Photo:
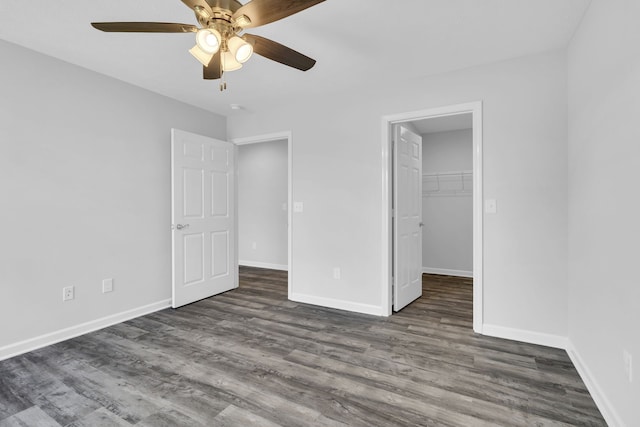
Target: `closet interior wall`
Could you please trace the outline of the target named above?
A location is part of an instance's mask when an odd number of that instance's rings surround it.
[[[423,212],[423,269],[424,273],[445,274],[472,277],[473,263],[473,168],[472,133],[471,129],[449,131],[423,134],[423,192],[422,196]]]

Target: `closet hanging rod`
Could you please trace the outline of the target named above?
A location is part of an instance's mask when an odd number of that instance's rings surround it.
[[[435,177],[442,176],[472,176],[474,171],[470,170],[462,170],[461,171],[457,171],[435,172],[427,172],[423,173],[423,176],[431,176]]]

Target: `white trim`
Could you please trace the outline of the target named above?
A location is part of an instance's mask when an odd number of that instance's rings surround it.
[[[454,270],[450,269],[433,268],[427,267],[423,267],[422,272],[424,274],[428,274],[443,275],[461,277],[469,278],[473,278],[473,271]]]
[[[392,146],[391,148],[392,135],[391,120],[383,117],[382,122],[382,148],[381,152],[382,162],[382,223],[382,238],[381,287],[381,296],[382,306],[385,316],[391,316],[392,312],[393,296],[392,260],[393,248],[392,224],[393,218],[391,213],[392,199],[392,195],[391,186],[392,180],[391,176],[392,172]]]
[[[175,249],[176,245],[175,240],[175,234],[173,230],[175,222],[175,215],[174,208],[176,199],[174,185],[173,185],[175,173],[175,132],[180,129],[171,128],[170,157],[171,165],[170,163],[171,183],[170,181],[171,197],[170,213],[171,217],[170,230],[171,240],[171,294],[172,292],[171,303],[176,299],[175,289],[176,291],[175,268],[176,253]]]
[[[292,272],[293,266],[293,217],[292,213],[293,203],[293,144],[291,131],[282,131],[273,133],[247,137],[235,138],[230,141],[239,146],[243,145],[281,140],[287,140],[288,164],[288,204],[287,208],[288,228],[288,235],[287,239],[288,245],[288,264],[286,270],[289,272],[288,277],[288,298],[292,300],[293,290],[293,276]]]
[[[294,294],[290,296],[290,300],[297,302],[330,308],[353,312],[378,316],[384,316],[383,307],[347,301],[302,294]]]
[[[586,386],[590,394],[608,425],[614,427],[616,426],[621,427],[626,426],[596,380],[595,377],[588,368],[586,364],[571,341],[569,339],[566,351],[568,355]]]
[[[608,425],[614,427],[625,427],[624,423],[619,415],[583,359],[571,341],[566,337],[504,327],[500,326],[483,324],[483,335],[540,345],[562,349],[566,351],[570,359]]]
[[[476,333],[483,334],[484,314],[484,285],[483,272],[484,260],[483,249],[484,245],[483,218],[484,213],[483,204],[483,129],[482,102],[477,102],[471,105],[473,113],[472,119],[473,121],[472,135],[473,141],[473,328]]]
[[[244,137],[232,139],[231,142],[238,146],[251,144],[258,143],[274,141],[283,140],[291,140],[292,131],[282,131],[273,133],[254,136]]]
[[[234,238],[235,242],[234,249],[235,249],[234,254],[235,261],[234,268],[234,288],[238,288],[240,284],[239,269],[239,219],[239,214],[238,210],[239,202],[238,192],[239,184],[239,165],[238,167],[239,157],[238,146],[234,143],[234,164],[233,168],[234,172],[234,212]]]
[[[275,270],[288,271],[288,267],[287,265],[267,263],[254,261],[240,260],[238,265],[244,266],[260,268],[269,269]]]
[[[568,344],[568,337],[537,332],[494,325],[484,324],[483,327],[483,334],[489,336],[517,341],[561,349],[566,349]]]
[[[474,102],[384,116],[382,120],[381,132],[382,136],[382,228],[382,252],[381,285],[383,314],[389,316],[392,312],[392,280],[391,273],[392,253],[391,181],[391,129],[393,124],[407,122],[429,118],[441,117],[468,113],[472,113],[473,131],[473,249],[473,328],[476,333],[483,333],[483,294],[483,215],[482,202],[483,198],[482,119],[482,101]]]
[[[50,345],[63,341],[135,318],[142,316],[171,307],[171,299],[168,299],[111,315],[50,333],[9,345],[0,348],[0,361]]]

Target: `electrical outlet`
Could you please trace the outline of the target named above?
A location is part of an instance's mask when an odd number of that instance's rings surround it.
[[[113,279],[111,278],[107,279],[104,279],[102,282],[102,292],[105,293],[112,292],[113,290]]]
[[[337,280],[339,280],[341,277],[341,269],[339,267],[335,267],[333,270],[333,278]]]
[[[624,350],[623,352],[623,356],[625,373],[627,377],[629,382],[631,383],[633,379],[632,355],[628,352],[629,351]]]
[[[74,298],[74,286],[63,287],[63,301],[73,300]]]

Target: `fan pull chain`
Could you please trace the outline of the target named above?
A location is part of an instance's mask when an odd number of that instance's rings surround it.
[[[221,92],[227,89],[227,85],[224,70],[224,63],[225,59],[224,55],[221,55],[220,68],[221,68],[220,75],[221,73],[220,90]]]
[[[224,72],[222,72],[221,78],[219,86],[219,88],[221,92],[227,89],[227,85],[225,75],[224,77]]]

